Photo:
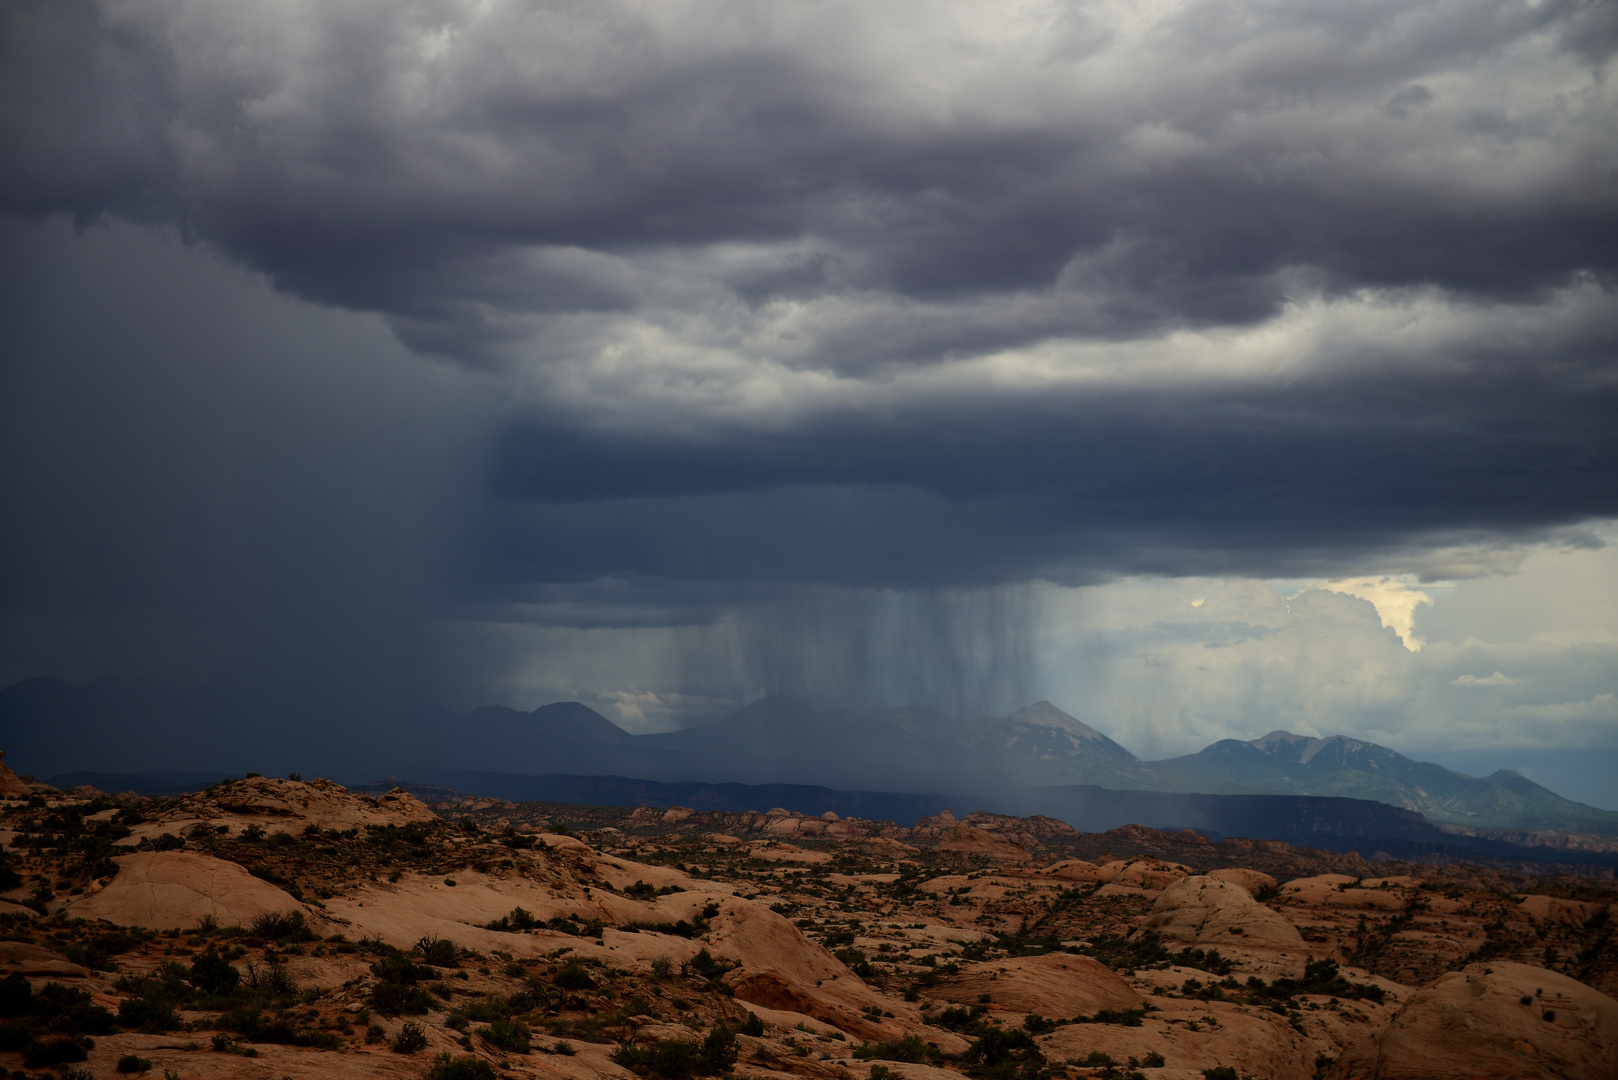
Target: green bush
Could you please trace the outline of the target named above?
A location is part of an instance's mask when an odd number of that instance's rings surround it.
[[[580,991],[593,988],[595,984],[585,967],[576,961],[565,965],[557,974],[554,981],[556,986],[561,989],[571,991]]]
[[[436,1056],[430,1068],[423,1075],[422,1080],[496,1080],[496,1074],[488,1062],[470,1057],[456,1058],[448,1052],[443,1052]]]
[[[172,1005],[155,995],[125,998],[119,1005],[118,1019],[124,1026],[135,1028],[145,1033],[160,1034],[172,1031],[181,1026],[181,1020]]]
[[[1043,1068],[1045,1060],[1033,1038],[1024,1030],[987,1028],[962,1056],[967,1065],[966,1074],[976,1080],[1032,1080]]]
[[[395,950],[388,952],[370,966],[371,973],[383,982],[415,985],[418,981],[436,979],[439,973],[430,966],[414,963],[407,954]]]
[[[717,1024],[710,1029],[703,1042],[701,1050],[702,1066],[705,1073],[720,1073],[730,1071],[736,1062],[739,1054],[735,1034],[725,1024]]]
[[[457,950],[453,941],[428,935],[420,939],[414,949],[420,953],[425,963],[435,967],[457,967]]]
[[[885,1041],[874,1043],[867,1042],[853,1049],[853,1056],[860,1060],[880,1060],[910,1063],[922,1063],[926,1056],[926,1048],[919,1038],[914,1035],[908,1035],[902,1039]]]
[[[121,1056],[114,1067],[119,1074],[127,1074],[144,1072],[150,1070],[153,1062],[132,1053]]]
[[[739,1056],[735,1034],[723,1024],[716,1024],[709,1032],[701,1044],[685,1039],[663,1039],[647,1047],[640,1047],[630,1043],[621,1044],[612,1055],[614,1061],[625,1068],[654,1080],[686,1080],[697,1075],[713,1075],[730,1071]]]
[[[390,982],[380,982],[373,987],[368,999],[372,1007],[387,1015],[421,1015],[430,1011],[435,1005],[435,999],[427,991],[412,985]]]
[[[701,1061],[700,1047],[693,1041],[681,1039],[661,1040],[649,1047],[639,1047],[632,1044],[622,1044],[612,1055],[614,1061],[630,1071],[659,1080],[685,1080],[698,1074]]]
[[[307,928],[302,911],[294,911],[264,913],[252,919],[249,928],[253,936],[264,939],[279,941],[290,939],[300,942],[314,939],[314,935]]]
[[[87,1050],[80,1039],[65,1036],[32,1041],[24,1048],[24,1065],[29,1068],[46,1067],[60,1064],[87,1060]]]
[[[404,1024],[392,1043],[391,1048],[395,1053],[410,1054],[425,1048],[428,1044],[428,1039],[425,1031],[421,1024],[411,1021]]]
[[[239,981],[241,973],[218,953],[211,943],[192,963],[187,979],[200,991],[208,995],[221,996],[229,994]]]
[[[477,1036],[490,1045],[510,1053],[525,1054],[530,1053],[530,1030],[522,1021],[509,1018],[500,1018],[491,1022],[488,1026],[476,1029]]]
[[[756,1037],[764,1036],[765,1025],[753,1012],[749,1012],[746,1020],[742,1022],[739,1030],[741,1034]]]

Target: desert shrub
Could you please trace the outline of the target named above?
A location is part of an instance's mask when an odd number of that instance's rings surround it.
[[[856,948],[842,948],[834,952],[835,957],[844,964],[857,976],[861,978],[868,978],[874,973],[864,951]]]
[[[181,1026],[181,1020],[173,1006],[157,993],[125,998],[120,1004],[118,1014],[119,1021],[125,1026],[135,1028],[144,1033],[159,1034],[175,1030]]]
[[[564,1040],[555,1043],[552,1047],[550,1052],[555,1055],[568,1056],[574,1056],[576,1051],[572,1044]]]
[[[699,919],[694,922],[680,920],[676,922],[656,922],[634,921],[618,924],[617,929],[627,933],[649,932],[681,937],[688,939],[699,936],[707,931],[707,925]]]
[[[1146,1012],[1145,1008],[1113,1010],[1109,1009],[1100,1010],[1091,1017],[1076,1017],[1074,1022],[1085,1023],[1112,1024],[1131,1027],[1139,1027]]]
[[[252,919],[249,928],[254,937],[278,941],[289,939],[300,942],[310,940],[314,937],[307,928],[302,912],[294,910],[283,912],[266,912]]]
[[[667,885],[659,888],[642,881],[638,880],[633,884],[626,887],[622,892],[628,897],[641,900],[650,900],[661,896],[674,894],[684,891],[679,886]],[[707,915],[710,919],[713,915]]]
[[[488,1062],[471,1057],[456,1058],[448,1052],[443,1052],[436,1056],[430,1068],[422,1075],[422,1080],[496,1080],[496,1074]]]
[[[623,1043],[612,1055],[614,1061],[630,1071],[659,1080],[684,1080],[697,1075],[701,1064],[701,1052],[697,1042],[681,1039],[665,1039],[645,1048]]]
[[[84,1061],[88,1058],[87,1048],[83,1044],[86,1040],[63,1036],[51,1038],[33,1040],[24,1049],[24,1065],[29,1068],[47,1067],[65,1063]]]
[[[33,989],[25,1000],[24,1011],[18,1015],[29,1017],[33,1027],[71,1035],[104,1035],[112,1033],[115,1019],[110,1011],[94,1003],[89,991],[49,981],[44,986]]]
[[[263,1009],[247,1003],[240,1003],[223,1013],[216,1022],[217,1026],[228,1031],[234,1031],[244,1039],[251,1042],[302,1045],[312,1045],[311,1040],[304,1038],[285,1014],[266,1015]]]
[[[742,1022],[739,1030],[740,1034],[756,1037],[764,1036],[765,1027],[762,1021],[753,1012],[749,1012],[746,1020]]]
[[[456,967],[457,946],[450,940],[428,935],[421,938],[415,945],[415,951],[419,953],[426,964],[436,967]]]
[[[580,991],[593,988],[595,984],[585,967],[576,961],[568,964],[559,971],[554,979],[555,985],[561,989],[571,991]]]
[[[371,971],[380,981],[413,985],[420,981],[438,978],[438,972],[430,966],[414,963],[408,954],[394,950],[384,954],[369,967]]]
[[[1106,935],[1097,937],[1088,951],[1094,958],[1119,971],[1132,972],[1138,968],[1159,969],[1175,966],[1194,968],[1218,975],[1228,975],[1232,969],[1231,962],[1215,950],[1184,948],[1176,953],[1169,950],[1155,932],[1147,931],[1133,937]]]
[[[1031,1036],[1024,1030],[991,1028],[984,1031],[961,1057],[967,1064],[966,1074],[976,1080],[1033,1080],[1044,1066],[1045,1059]]]
[[[526,1054],[530,1052],[530,1030],[522,1021],[509,1018],[498,1018],[485,1027],[478,1028],[476,1032],[482,1040],[492,1046],[511,1053]]]
[[[509,1002],[498,995],[489,995],[479,1001],[466,1004],[459,1011],[469,1020],[482,1023],[487,1023],[510,1016],[514,1010]]]
[[[515,908],[508,914],[483,925],[484,929],[502,932],[522,931],[532,929],[539,925],[531,913],[519,906]]]
[[[1245,988],[1256,997],[1290,1005],[1294,996],[1299,994],[1326,995],[1350,999],[1364,999],[1380,1002],[1384,1000],[1385,992],[1382,987],[1372,984],[1350,983],[1340,973],[1336,961],[1329,959],[1307,961],[1301,981],[1283,977],[1269,984],[1256,977],[1249,977]]]
[[[730,1071],[736,1062],[739,1054],[735,1033],[722,1023],[713,1026],[703,1041],[701,1049],[702,1069],[704,1073],[720,1073]]]
[[[691,971],[704,978],[712,980],[721,976],[731,969],[728,966],[714,959],[706,948],[702,948],[688,963]]]
[[[1053,1030],[1056,1026],[1056,1022],[1043,1017],[1036,1013],[1027,1013],[1024,1019],[1023,1028],[1032,1035],[1043,1034]]]
[[[422,1015],[434,1008],[434,997],[420,987],[402,983],[380,982],[373,987],[368,999],[372,1007],[387,1015]]]
[[[404,1024],[391,1044],[391,1048],[395,1053],[410,1054],[425,1048],[428,1044],[428,1039],[425,1031],[421,1024],[411,1021]]]
[[[228,995],[240,981],[240,974],[236,967],[220,956],[213,945],[209,945],[192,963],[187,977],[191,984],[203,993],[216,996]]]
[[[114,1069],[121,1074],[127,1074],[143,1072],[150,1070],[152,1066],[152,1061],[130,1053],[119,1057]]]
[[[853,1057],[862,1060],[881,1060],[911,1063],[922,1063],[926,1056],[926,1048],[919,1038],[913,1035],[896,1040],[887,1040],[875,1043],[866,1042],[853,1050]]]
[[[1161,1052],[1153,1050],[1146,1053],[1141,1060],[1141,1065],[1146,1068],[1160,1068],[1165,1066],[1166,1061],[1164,1056]]]
[[[1204,1080],[1246,1080],[1231,1066],[1217,1066],[1201,1070]]]

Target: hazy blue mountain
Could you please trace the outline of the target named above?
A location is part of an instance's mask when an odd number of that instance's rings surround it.
[[[0,745],[16,768],[43,776],[91,771],[216,770],[219,775],[287,771],[362,779],[434,769],[550,775],[616,776],[663,782],[817,785],[844,790],[995,795],[1030,788],[1087,785],[1115,790],[1218,794],[1267,794],[1366,799],[1421,813],[1432,821],[1481,827],[1618,833],[1618,814],[1569,801],[1513,772],[1474,778],[1362,741],[1336,736],[1320,740],[1279,731],[1251,741],[1222,740],[1195,754],[1157,762],[1143,762],[1114,740],[1043,701],[1005,717],[960,721],[926,708],[819,707],[779,697],[760,700],[711,725],[658,734],[631,735],[580,702],[561,702],[527,712],[493,706],[460,713],[415,703],[297,697],[227,684],[185,688],[157,681],[102,680],[77,686],[53,679],[35,679],[0,690]]]
[[[1514,772],[1504,770],[1476,779],[1431,763],[1415,761],[1385,747],[1341,736],[1316,738],[1275,731],[1252,741],[1222,740],[1192,755],[1148,764],[1158,789],[1216,792],[1259,792],[1371,799],[1420,812],[1433,821],[1477,826],[1618,832],[1618,813],[1593,808],[1561,797]]]
[[[1061,711],[1049,702],[1041,701],[1003,718],[979,721],[966,729],[964,743],[970,760],[993,761],[997,772],[1020,785],[1058,785],[1079,783],[1115,787],[1138,787],[1146,775],[1138,758],[1110,738]]]

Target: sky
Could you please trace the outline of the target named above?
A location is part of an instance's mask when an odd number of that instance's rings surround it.
[[[459,707],[581,699],[633,731],[711,720],[763,693],[996,714],[1045,697],[1150,758],[1272,730],[1349,734],[1482,773],[1504,765],[1596,800],[1618,762],[1618,89],[1618,7],[1593,0],[1147,3],[269,2],[14,0],[0,10],[0,684],[40,675],[295,683],[316,692],[420,695]]]

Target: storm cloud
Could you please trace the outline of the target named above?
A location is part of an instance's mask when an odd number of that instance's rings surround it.
[[[1618,12],[1597,0],[970,4],[854,3],[196,3],[18,0],[0,11],[0,202],[5,216],[7,501],[26,526],[10,536],[4,607],[11,676],[137,668],[420,671],[428,654],[459,698],[559,691],[619,695],[630,719],[694,715],[757,692],[940,703],[959,713],[1013,704],[1046,679],[1034,657],[1044,586],[1084,588],[1131,577],[1329,580],[1373,573],[1446,583],[1490,575],[1502,553],[1607,534],[1580,529],[1618,514],[1618,162],[1613,143]],[[604,669],[562,684],[553,658],[592,652]]]

